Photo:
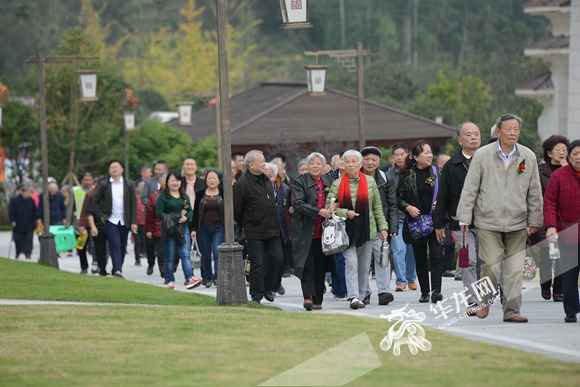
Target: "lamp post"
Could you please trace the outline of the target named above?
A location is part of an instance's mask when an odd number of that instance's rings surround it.
[[[39,85],[40,122],[41,140],[41,153],[42,167],[43,189],[43,217],[44,233],[39,237],[40,243],[40,254],[39,263],[57,268],[59,268],[58,259],[54,237],[54,234],[50,233],[50,215],[48,185],[48,154],[46,112],[46,103],[45,84],[44,63],[69,63],[77,61],[86,61],[99,58],[95,56],[91,57],[85,56],[45,56],[43,51],[39,51],[37,56],[33,56],[27,59],[25,63],[38,63]],[[81,87],[81,94],[85,88]]]
[[[135,113],[130,111],[125,111],[124,116],[124,135],[125,157],[125,178],[129,181],[129,147],[128,132],[135,130]]]
[[[318,65],[318,56],[321,55],[328,56],[335,59],[345,68],[350,72],[357,71],[358,79],[358,138],[359,146],[361,149],[366,146],[366,139],[364,127],[364,56],[372,56],[371,52],[367,50],[363,50],[363,43],[358,41],[356,50],[336,50],[314,51],[305,51],[303,55],[316,57],[316,62]],[[314,84],[309,85],[309,91],[311,91],[311,95],[324,95],[324,90],[322,90],[322,93],[314,92]],[[313,66],[306,66],[307,68],[307,77],[311,77]],[[310,67],[311,74],[308,73],[308,67]],[[324,81],[322,87],[324,88]]]
[[[229,100],[229,92],[227,50],[227,24],[225,0],[216,0],[219,74],[219,118],[217,131],[221,133],[222,144],[220,149],[222,162],[221,167],[223,173],[225,242],[218,247],[219,256],[218,271],[218,284],[216,301],[217,305],[239,305],[247,303],[247,297],[242,255],[243,248],[235,240],[234,235],[232,178],[230,161],[231,157],[231,142]]]
[[[309,20],[309,0],[280,0],[280,5],[283,21],[283,22],[280,28],[285,29],[304,29],[313,27]]]

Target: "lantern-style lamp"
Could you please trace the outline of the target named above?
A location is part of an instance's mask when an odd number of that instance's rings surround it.
[[[97,71],[93,70],[77,70],[77,74],[79,75],[79,78],[81,90],[81,101],[98,101],[97,92]]]
[[[329,66],[323,65],[309,65],[305,66],[307,79],[308,90],[310,93],[310,95],[325,95],[325,82],[326,72]]]
[[[192,124],[191,119],[192,109],[193,103],[189,102],[180,102],[182,103],[177,103],[179,118],[179,126],[191,126]]]
[[[3,106],[4,105],[0,104],[0,127],[2,127],[2,118]]]
[[[126,131],[130,131],[135,130],[135,113],[133,112],[125,112],[124,114],[125,128]]]
[[[309,7],[308,0],[280,0],[280,5],[283,21],[280,28],[287,29],[300,29],[311,28],[313,27],[309,20]]]

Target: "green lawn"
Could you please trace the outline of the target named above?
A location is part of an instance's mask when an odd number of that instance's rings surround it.
[[[66,287],[83,287],[83,298],[88,301],[126,302],[156,304],[166,306],[77,306],[57,305],[0,306],[0,386],[84,385],[95,386],[139,385],[156,386],[246,386],[257,385],[365,331],[383,365],[349,384],[353,386],[381,386],[484,385],[488,386],[577,385],[580,378],[580,366],[503,347],[470,341],[436,330],[426,329],[426,336],[433,346],[430,351],[411,355],[405,346],[400,357],[380,350],[379,343],[387,332],[388,324],[385,320],[310,313],[291,313],[270,308],[218,307],[204,297],[113,279],[73,275],[37,265],[0,259],[2,278],[0,285],[0,298],[56,299],[54,293],[60,293],[59,299],[71,299],[76,292]],[[15,281],[16,270],[24,277],[50,278],[41,287],[29,289],[31,281]],[[349,366],[336,359],[336,373]],[[143,300],[143,294],[149,287],[151,299]],[[105,286],[117,287],[116,291],[103,292]]]

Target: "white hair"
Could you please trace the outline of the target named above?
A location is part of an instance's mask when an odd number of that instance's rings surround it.
[[[271,169],[274,173],[274,175],[278,175],[278,167],[275,163],[271,162],[267,163],[266,163],[264,168],[267,169]]]
[[[307,159],[305,158],[303,159],[302,159],[298,162],[297,167],[299,173],[300,171],[300,167],[303,165],[307,165],[308,163]]]
[[[250,163],[255,161],[256,157],[259,155],[263,154],[263,152],[259,150],[251,150],[245,155],[244,160],[244,164],[246,168],[248,168]]]
[[[352,150],[347,150],[342,156],[342,160],[345,161],[346,161],[347,158],[352,157],[356,157],[360,163],[361,161],[362,163],[362,155],[359,151],[350,149]]]
[[[326,161],[325,156],[318,152],[311,152],[306,159],[309,164],[313,159],[317,157],[321,159],[323,165],[326,165]]]

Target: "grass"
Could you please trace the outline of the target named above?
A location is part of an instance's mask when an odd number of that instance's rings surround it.
[[[83,306],[50,305],[0,306],[0,386],[54,385],[115,386],[119,385],[208,386],[244,386],[257,385],[362,332],[366,332],[383,365],[349,384],[355,386],[381,386],[398,383],[406,386],[463,385],[576,385],[580,377],[580,365],[568,363],[499,346],[470,341],[436,330],[426,329],[426,336],[432,345],[432,350],[412,356],[405,347],[400,358],[379,349],[379,344],[389,328],[385,320],[307,313],[291,313],[268,308],[228,307],[206,306],[205,299],[192,294],[173,292],[161,288],[105,278],[100,280],[126,294],[115,296],[115,292],[103,294],[100,286],[87,286],[83,293],[90,300],[121,302],[138,298],[149,286],[154,292],[146,293],[160,301],[158,306]],[[13,262],[9,265],[0,260],[3,280],[0,284],[0,298],[7,298],[6,294],[27,293],[27,298],[54,299],[54,294],[72,285],[68,274],[37,265]],[[51,279],[38,289],[26,290],[29,284],[10,279],[17,268],[25,276],[33,275]],[[337,370],[349,366],[341,359],[335,359]],[[98,279],[85,276],[71,275],[83,281]],[[189,299],[189,303],[182,302],[181,295]]]

